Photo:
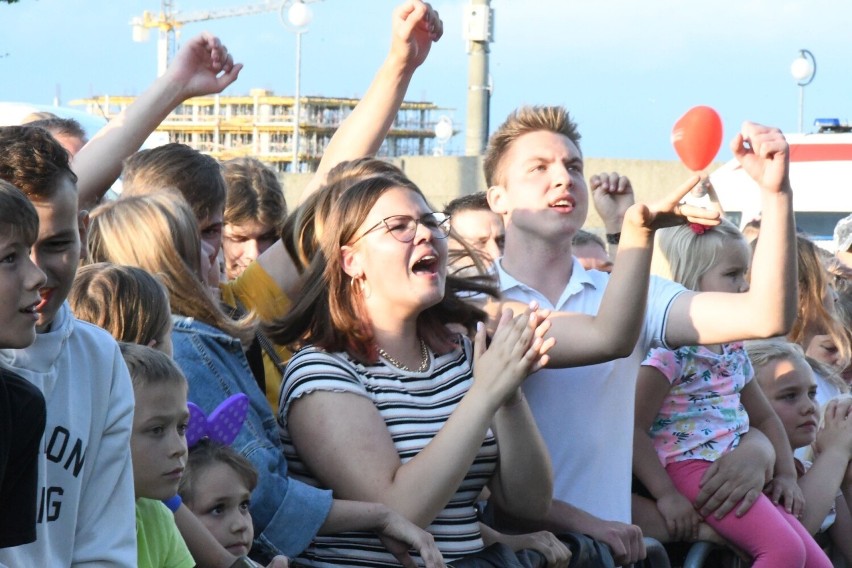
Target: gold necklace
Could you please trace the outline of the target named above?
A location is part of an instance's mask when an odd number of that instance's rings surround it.
[[[393,357],[389,354],[381,347],[377,347],[378,354],[388,361],[395,367],[401,370],[411,372],[413,371],[409,367]],[[422,373],[428,368],[429,362],[429,356],[426,344],[422,338],[420,340],[421,360],[421,364],[414,372]]]

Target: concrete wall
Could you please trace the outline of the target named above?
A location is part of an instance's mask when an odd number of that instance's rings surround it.
[[[435,207],[441,207],[455,197],[486,189],[481,167],[481,158],[476,156],[462,156],[432,157],[414,156],[391,160],[398,166],[423,190]],[[630,178],[639,202],[653,202],[672,190],[689,177],[692,173],[678,161],[666,161],[587,158],[585,162],[586,179],[597,173],[616,171]],[[282,174],[282,181],[288,203],[292,208],[310,178],[311,174]],[[591,205],[586,227],[593,230],[602,229],[602,223]],[[714,163],[708,169],[709,173],[722,163]]]

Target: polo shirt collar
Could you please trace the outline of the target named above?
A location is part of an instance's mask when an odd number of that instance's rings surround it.
[[[576,257],[572,257],[572,274],[556,305],[552,306],[548,300],[540,292],[518,280],[503,269],[501,257],[495,261],[493,265],[500,282],[500,291],[505,295],[508,291],[519,290],[531,299],[536,299],[542,307],[546,307],[550,309],[559,309],[573,296],[583,291],[586,286],[596,289],[598,285],[592,278]]]

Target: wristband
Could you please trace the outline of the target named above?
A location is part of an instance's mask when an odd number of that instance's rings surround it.
[[[182,499],[181,499],[180,495],[176,495],[166,500],[162,501],[171,511],[174,514],[180,507],[182,503]]]
[[[616,245],[620,243],[621,232],[616,232],[618,233],[607,233],[606,236],[606,240],[608,244]]]

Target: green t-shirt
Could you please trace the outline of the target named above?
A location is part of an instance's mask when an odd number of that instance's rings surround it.
[[[175,523],[173,513],[160,501],[141,498],[136,500],[136,520],[138,563],[138,568],[193,568],[195,563]]]

